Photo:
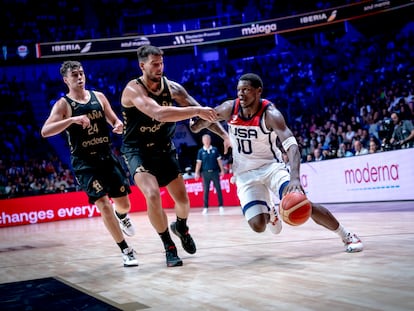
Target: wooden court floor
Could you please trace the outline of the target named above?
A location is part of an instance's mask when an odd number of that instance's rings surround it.
[[[54,277],[122,310],[316,310],[324,311],[337,310],[414,310],[414,202],[375,203],[326,205],[344,225],[358,234],[366,245],[362,253],[349,254],[344,252],[342,243],[337,235],[309,221],[302,226],[292,227],[285,224],[282,233],[276,236],[268,232],[259,234],[250,230],[238,207],[226,207],[224,215],[219,215],[216,208],[212,207],[209,215],[202,215],[200,208],[192,208],[189,220],[190,230],[197,244],[197,254],[189,255],[184,252],[177,238],[173,236],[184,263],[182,267],[167,268],[161,242],[149,223],[146,213],[131,213],[137,232],[136,236],[127,239],[130,245],[136,249],[140,266],[124,269],[119,251],[104,227],[100,218],[74,220],[6,228],[0,228],[0,284],[49,277]],[[167,209],[170,222],[175,219],[173,210]]]

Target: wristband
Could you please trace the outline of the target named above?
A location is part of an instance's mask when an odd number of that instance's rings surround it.
[[[285,140],[282,142],[282,145],[285,151],[287,152],[289,148],[293,145],[298,145],[296,140],[294,136],[291,136],[289,137]]]

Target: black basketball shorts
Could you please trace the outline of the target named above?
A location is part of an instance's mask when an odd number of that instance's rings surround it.
[[[168,150],[152,150],[144,151],[132,148],[127,150],[124,149],[123,156],[131,175],[135,177],[135,174],[141,172],[147,172],[155,176],[160,187],[166,186],[181,174],[180,166],[178,160],[176,149]]]
[[[109,154],[105,155],[97,155],[85,157],[72,157],[72,165],[77,180],[83,191],[87,193],[89,203],[94,204],[96,200],[106,195],[112,198],[122,197],[131,193],[130,183],[126,175],[126,173],[119,160],[114,154]]]

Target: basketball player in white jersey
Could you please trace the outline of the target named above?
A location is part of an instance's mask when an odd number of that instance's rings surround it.
[[[263,89],[263,82],[259,76],[252,73],[242,75],[239,79],[237,87],[237,99],[227,100],[215,108],[218,114],[219,120],[225,120],[228,124],[228,132],[215,132],[224,139],[225,152],[229,146],[228,137],[232,147],[234,179],[237,187],[237,192],[243,213],[251,228],[256,232],[264,232],[267,226],[274,233],[280,233],[282,225],[272,201],[272,194],[281,198],[284,194],[295,191],[304,192],[300,182],[300,162],[301,158],[297,142],[292,132],[288,127],[283,116],[273,103],[261,97]],[[363,245],[359,237],[342,226],[329,210],[318,204],[312,203],[312,211],[311,218],[318,224],[338,234],[344,243],[346,252],[358,252],[363,250]],[[191,128],[192,132],[198,132],[209,125],[209,121],[201,120],[192,121]],[[290,166],[288,171],[282,157],[282,152],[275,142],[278,137],[283,148],[288,155]]]

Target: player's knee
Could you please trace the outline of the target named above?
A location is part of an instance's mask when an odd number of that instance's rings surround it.
[[[159,189],[157,189],[153,188],[155,189],[150,189],[146,191],[143,193],[145,197],[148,202],[154,202],[161,199],[160,194],[160,193]]]
[[[258,202],[251,202],[256,204],[247,204],[248,207],[244,212],[245,217],[253,231],[260,233],[265,231],[268,220],[268,209],[267,205],[263,203],[259,204],[256,203]]]
[[[101,214],[101,216],[107,216],[113,214],[113,208],[111,202],[108,200],[101,199],[97,201],[96,200],[96,205],[98,208]]]
[[[266,229],[266,224],[267,224],[265,219],[264,214],[259,214],[261,215],[257,215],[249,220],[248,222],[252,230],[258,233],[264,232]]]

